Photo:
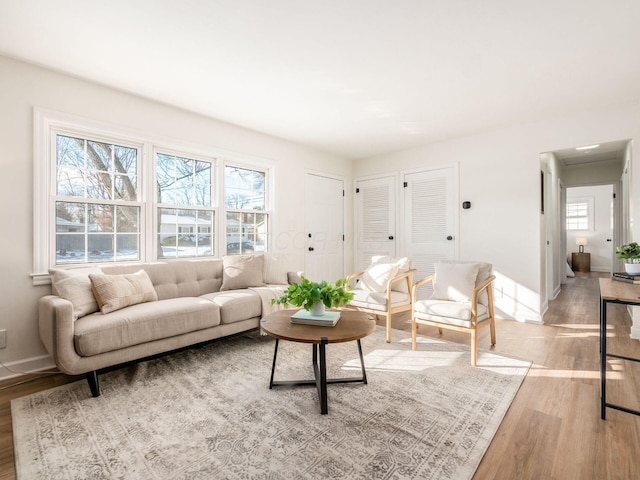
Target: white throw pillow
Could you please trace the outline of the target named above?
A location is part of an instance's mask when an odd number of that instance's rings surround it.
[[[461,264],[445,263],[435,263],[435,287],[433,292],[431,298],[459,302],[470,302],[472,298],[479,269],[479,264],[475,263],[465,263]]]
[[[357,286],[358,289],[376,292],[386,292],[389,281],[398,274],[399,267],[396,263],[375,263],[368,267],[362,276]]]
[[[413,261],[407,257],[376,256],[373,256],[371,260],[371,264],[386,263],[393,263],[398,265],[399,267],[398,271],[396,275],[405,273],[413,268]],[[392,290],[401,292],[406,293],[410,293],[408,288],[406,278],[395,283],[391,286]]]

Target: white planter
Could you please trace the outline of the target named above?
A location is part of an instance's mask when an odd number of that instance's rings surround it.
[[[323,302],[315,302],[312,307],[311,313],[315,316],[321,316],[325,314],[325,306]]]
[[[625,262],[625,270],[627,274],[632,275],[640,275],[640,263],[629,263]]]

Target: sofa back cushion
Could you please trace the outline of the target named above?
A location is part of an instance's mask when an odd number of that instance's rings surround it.
[[[142,269],[147,272],[157,294],[159,300],[182,297],[194,297],[219,291],[222,284],[222,259],[199,259],[197,260],[180,260],[168,262],[158,262],[129,265],[102,266],[102,271],[106,274],[121,274],[134,273]]]

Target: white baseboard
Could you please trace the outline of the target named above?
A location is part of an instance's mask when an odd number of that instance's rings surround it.
[[[0,380],[3,380],[18,377],[25,374],[36,372],[56,367],[54,363],[49,355],[44,355],[42,356],[34,357],[11,362],[0,365]]]

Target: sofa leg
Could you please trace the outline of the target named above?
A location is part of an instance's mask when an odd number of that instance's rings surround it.
[[[91,371],[87,373],[87,380],[93,397],[99,397],[101,393],[99,383],[97,371]]]

